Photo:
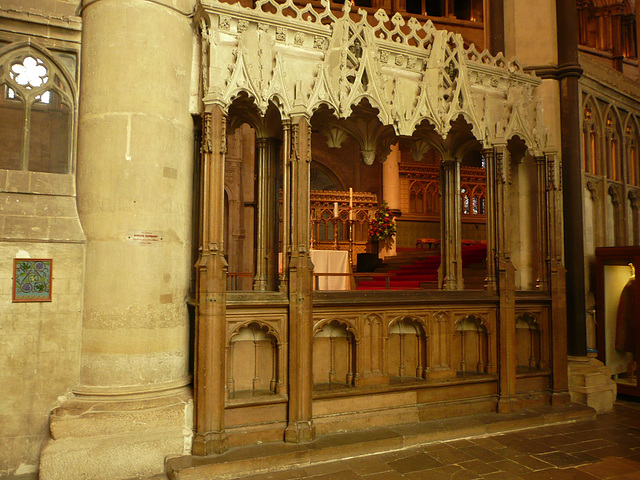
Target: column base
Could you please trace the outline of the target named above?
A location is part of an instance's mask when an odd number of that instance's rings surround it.
[[[518,398],[511,396],[513,397],[503,397],[498,400],[497,412],[502,414],[513,413],[518,412],[521,408],[521,404]]]
[[[313,441],[316,437],[316,429],[312,420],[308,421],[302,421],[289,424],[286,429],[284,439],[286,443],[304,443]]]
[[[571,403],[571,399],[570,395],[568,391],[556,391],[551,393],[551,406],[562,406],[567,405]]]
[[[229,449],[228,440],[225,431],[219,432],[209,432],[202,434],[197,432],[194,436],[192,448],[192,455],[197,456],[205,456],[223,453]]]
[[[564,395],[570,395],[571,401],[584,404],[595,409],[597,413],[612,412],[617,393],[617,386],[611,377],[611,370],[596,358],[590,357],[578,357],[570,356],[568,364],[569,380],[569,391]]]
[[[183,455],[190,450],[193,415],[193,402],[190,389],[182,388],[173,391],[140,395],[89,397],[79,396],[68,399],[59,407],[53,410],[50,416],[50,427],[51,437],[43,447],[41,454],[39,478],[43,480],[65,480],[71,478],[90,478],[94,480],[113,480],[135,478],[147,478],[164,473],[164,459],[170,455]]]

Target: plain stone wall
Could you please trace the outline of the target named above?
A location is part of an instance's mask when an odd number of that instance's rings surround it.
[[[0,384],[4,393],[0,396],[0,476],[36,474],[38,467],[41,445],[48,435],[49,411],[59,403],[61,397],[79,381],[80,365],[82,296],[84,279],[84,238],[77,216],[74,197],[67,195],[45,195],[34,192],[57,188],[61,193],[72,188],[72,176],[44,175],[0,171]],[[14,258],[52,258],[52,302],[13,303],[12,297]],[[8,176],[20,178],[22,182],[8,183]],[[18,190],[17,184],[23,186],[22,192],[7,192],[8,189]]]
[[[0,387],[0,478],[37,478],[42,445],[49,436],[49,414],[79,381],[85,251],[85,238],[77,214],[74,175],[0,170]],[[75,61],[79,46],[79,19],[74,17],[79,1],[53,0],[2,0],[0,7],[0,39],[3,46],[29,38],[34,44],[51,50],[59,68],[69,67],[70,77],[76,77]],[[52,258],[52,302],[12,303],[13,268],[14,258]]]

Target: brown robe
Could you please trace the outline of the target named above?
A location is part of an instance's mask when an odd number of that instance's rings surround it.
[[[631,278],[624,287],[621,293],[617,314],[615,348],[621,351],[636,353],[637,331],[637,325],[638,313],[636,308],[637,304],[635,296],[635,278]]]

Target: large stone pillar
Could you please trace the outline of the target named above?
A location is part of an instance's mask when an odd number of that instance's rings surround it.
[[[557,75],[560,88],[560,123],[561,135],[564,236],[566,276],[566,286],[568,346],[569,354],[576,356],[586,356],[585,252],[584,243],[582,168],[580,152],[581,135],[579,114],[580,106],[578,81],[582,72],[578,59],[577,32],[577,13],[575,0],[558,0],[556,4],[558,71]]]
[[[82,17],[83,22],[77,168],[78,212],[87,237],[80,385],[73,390],[76,396],[51,414],[52,441],[42,453],[40,478],[75,478],[112,479],[154,475],[162,472],[165,455],[183,453],[191,435],[185,436],[185,426],[191,423],[186,406],[191,401],[176,389],[189,384],[189,324],[187,308],[191,270],[191,226],[193,143],[193,124],[189,109],[194,34],[191,17],[195,1],[100,0],[83,2]],[[90,415],[92,428],[87,430],[85,415]]]
[[[312,315],[313,311],[312,288],[312,265],[309,254],[310,247],[309,242],[310,208],[309,177],[311,157],[311,126],[307,117],[299,116],[292,119],[291,126],[292,147],[290,161],[291,197],[284,200],[291,202],[291,253],[289,263],[289,387],[288,422],[285,432],[285,442],[298,443],[310,441],[315,438],[315,428],[312,417],[312,400],[313,386],[312,369],[313,335]]]
[[[190,275],[192,168],[192,121],[188,107],[191,60],[193,33],[189,18],[158,2],[102,0],[88,3],[83,12],[82,74],[78,150],[78,199],[80,217],[87,235],[87,246],[81,386],[76,391],[87,394],[148,392],[188,384],[188,326],[186,303]],[[191,12],[192,5],[185,1],[182,6],[186,13]]]
[[[461,242],[461,213],[460,184],[460,160],[453,158],[443,160],[441,171],[442,212],[441,221],[441,264],[439,270],[440,283],[444,290],[463,290]]]

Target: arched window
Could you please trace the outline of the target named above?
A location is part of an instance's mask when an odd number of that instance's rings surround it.
[[[608,167],[607,176],[610,180],[618,181],[622,181],[622,171],[620,159],[620,142],[619,125],[613,111],[610,110],[607,115],[605,127],[606,149],[606,155]]]
[[[628,183],[635,186],[640,186],[640,161],[638,149],[638,132],[633,118],[628,118],[627,125],[625,131],[626,158],[625,161],[629,174]]]
[[[32,46],[18,48],[7,48],[4,52],[0,51],[0,126],[4,146],[0,151],[0,168],[5,169],[65,174],[71,172],[71,162],[74,103],[70,84],[63,73],[46,53]]]
[[[600,170],[598,161],[599,139],[598,131],[595,117],[596,113],[593,105],[589,101],[583,111],[583,147],[584,169],[586,173],[590,173],[595,175],[601,173]]]

